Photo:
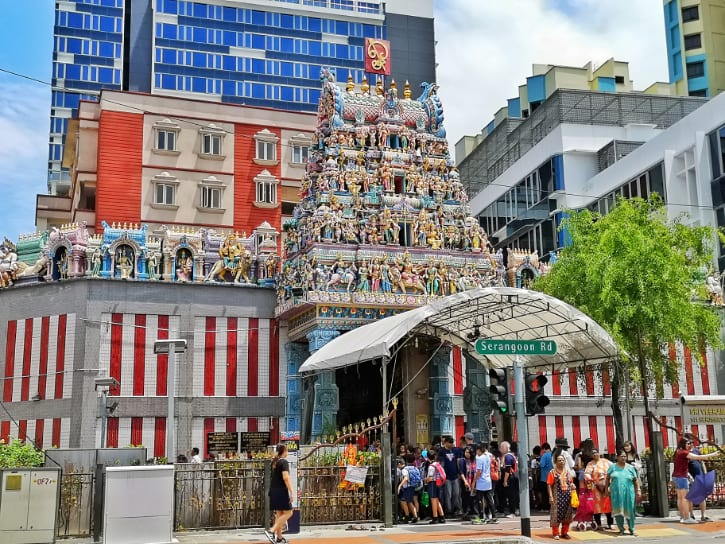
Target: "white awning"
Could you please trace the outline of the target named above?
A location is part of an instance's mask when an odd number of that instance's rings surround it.
[[[585,314],[573,307],[553,297],[535,291],[504,287],[492,287],[461,292],[435,301],[428,305],[371,323],[345,333],[327,344],[308,358],[300,368],[301,373],[334,369],[392,355],[395,346],[404,336],[418,334],[432,336],[461,347],[488,367],[507,367],[513,364],[514,355],[481,355],[476,352],[475,346],[477,339],[534,340],[546,339],[557,343],[556,355],[519,355],[521,364],[527,367],[542,366],[558,368],[605,362],[617,356],[618,350],[615,342],[605,330]]]

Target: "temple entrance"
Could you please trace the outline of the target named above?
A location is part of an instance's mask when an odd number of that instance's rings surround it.
[[[338,427],[364,421],[368,419],[382,414],[382,390],[380,370],[380,365],[367,362],[358,365],[340,368],[336,372],[336,383],[339,389],[340,397],[340,407],[337,418]]]

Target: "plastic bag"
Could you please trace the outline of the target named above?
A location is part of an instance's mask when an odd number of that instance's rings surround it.
[[[423,491],[420,501],[422,506],[426,507],[430,506],[430,497],[428,492],[427,491]]]
[[[571,506],[574,508],[578,508],[580,504],[579,497],[576,491],[577,490],[572,490],[571,493]]]

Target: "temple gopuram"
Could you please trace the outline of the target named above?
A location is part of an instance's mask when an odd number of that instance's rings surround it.
[[[377,384],[363,392],[358,388],[370,381],[361,376],[342,386],[340,372],[330,371],[314,377],[314,385],[304,383],[297,370],[306,357],[340,334],[364,324],[429,303],[433,299],[471,288],[510,284],[521,278],[521,270],[508,280],[502,251],[493,252],[486,233],[468,210],[467,197],[450,153],[443,122],[443,107],[434,83],[422,85],[422,94],[414,99],[407,81],[401,96],[394,80],[386,90],[380,79],[372,89],[365,78],[358,89],[350,78],[342,90],[328,70],[321,73],[323,83],[315,135],[294,218],[284,225],[283,262],[277,283],[277,317],[288,322],[288,369],[287,414],[288,429],[302,430],[304,436],[319,437],[336,424],[363,417],[366,410],[374,410]],[[433,432],[451,433],[451,395],[441,379],[431,398],[445,410],[432,409]],[[446,372],[449,351],[442,350],[432,374]],[[529,278],[539,274],[535,264],[522,259],[518,267],[529,269]],[[341,394],[351,409],[339,417]],[[302,404],[313,408],[303,414]]]

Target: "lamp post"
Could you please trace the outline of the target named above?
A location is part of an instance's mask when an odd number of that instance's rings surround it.
[[[187,348],[187,342],[183,339],[162,339],[154,342],[154,353],[159,354],[168,354],[167,385],[167,397],[168,401],[167,410],[166,435],[166,452],[167,462],[173,462],[175,451],[175,435],[174,437],[175,425],[174,419],[175,411],[174,405],[175,393],[175,355],[178,353],[184,353]]]
[[[99,377],[94,380],[96,391],[100,390],[101,394],[101,439],[100,448],[106,448],[106,434],[108,410],[107,407],[107,395],[111,386],[119,386],[119,382],[113,377]]]

